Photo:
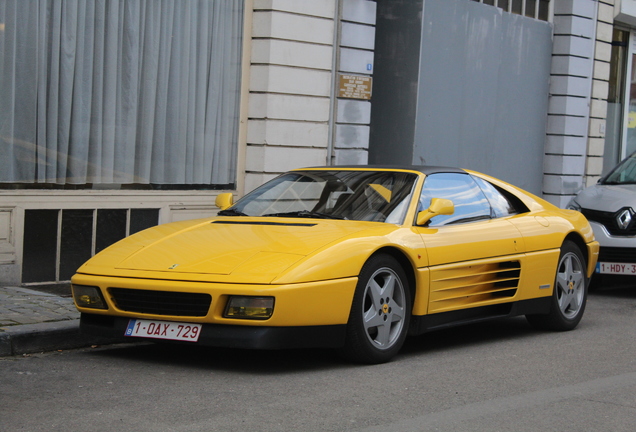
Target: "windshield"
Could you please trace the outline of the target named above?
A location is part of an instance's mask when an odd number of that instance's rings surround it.
[[[636,184],[636,153],[633,153],[616,166],[606,177],[601,180],[600,184]]]
[[[230,208],[219,213],[219,215],[234,216],[305,217],[373,221],[400,224],[402,223],[411,198],[417,175],[412,173],[384,171],[318,171],[309,170],[286,173],[270,181],[247,195]]]

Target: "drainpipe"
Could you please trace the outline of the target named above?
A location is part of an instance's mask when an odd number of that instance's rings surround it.
[[[593,47],[591,55],[591,59],[589,73],[590,80],[589,83],[589,93],[587,98],[588,104],[587,113],[585,117],[586,121],[586,128],[585,135],[586,135],[584,155],[585,155],[585,162],[583,166],[582,187],[585,188],[587,184],[587,179],[589,175],[588,170],[589,147],[591,131],[590,131],[592,112],[591,114],[593,100],[592,102],[594,82],[594,70],[596,58],[596,47],[598,23],[598,15],[599,3],[595,1],[593,19],[594,27],[592,39],[592,43]],[[603,140],[605,136],[605,130],[592,131],[592,134],[603,135]],[[605,120],[607,117],[607,111],[605,114]]]
[[[341,37],[340,19],[342,15],[342,4],[343,0],[337,0],[335,7],[334,25],[333,46],[331,74],[332,74],[331,89],[329,112],[328,133],[327,153],[326,166],[334,165],[335,161],[335,122],[336,108],[338,89],[338,73],[340,53],[339,49]]]

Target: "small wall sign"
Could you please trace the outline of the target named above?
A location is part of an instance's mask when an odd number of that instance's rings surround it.
[[[368,100],[371,98],[372,82],[372,77],[340,74],[339,77],[339,92],[338,97],[342,98],[346,98]]]

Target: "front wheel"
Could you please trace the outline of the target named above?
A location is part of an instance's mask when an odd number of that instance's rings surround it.
[[[346,344],[342,351],[345,356],[351,360],[362,363],[375,364],[387,362],[395,356],[402,346],[406,337],[411,314],[411,295],[408,284],[408,280],[401,265],[390,255],[381,254],[371,257],[363,267],[360,273],[347,326]]]
[[[583,315],[586,304],[588,279],[586,275],[586,264],[585,259],[579,247],[573,242],[566,240],[562,246],[555,280],[550,313],[543,315],[527,315],[526,317],[530,324],[537,328],[561,331],[572,330],[577,326]]]

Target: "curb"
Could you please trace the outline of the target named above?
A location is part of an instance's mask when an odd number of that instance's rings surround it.
[[[0,357],[27,354],[40,352],[79,348],[90,346],[116,343],[122,340],[82,335],[79,328],[79,319],[62,321],[4,327],[0,328]]]

